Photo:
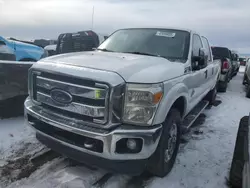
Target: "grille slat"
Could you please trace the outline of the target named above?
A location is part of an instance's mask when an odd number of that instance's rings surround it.
[[[105,107],[95,107],[82,104],[73,102],[67,105],[61,106],[63,105],[57,105],[50,96],[39,92],[37,92],[37,99],[38,101],[54,107],[55,107],[68,111],[84,115],[92,117],[104,117],[105,109]]]
[[[84,86],[64,82],[41,77],[39,76],[37,76],[37,86],[38,86],[45,89],[50,90],[54,88],[59,88],[69,92],[70,93],[74,96],[82,97],[86,98],[95,99],[101,100],[99,99],[105,99],[106,95],[106,89],[102,88],[95,88]]]
[[[55,113],[72,117],[73,114],[77,114],[81,120],[92,123],[100,124],[104,124],[108,122],[108,112],[109,90],[109,86],[105,84],[99,83],[92,81],[86,80],[86,86],[84,79],[80,80],[79,78],[76,78],[77,82],[73,82],[74,79],[72,77],[59,75],[58,78],[54,74],[53,76],[47,73],[40,73],[38,76],[38,74],[33,77],[33,88],[33,100],[34,100],[48,107],[53,107]],[[51,92],[55,89],[59,89],[64,91],[68,93],[72,96],[72,101],[68,104],[61,104],[57,102],[51,97]],[[72,82],[66,82],[70,80]]]

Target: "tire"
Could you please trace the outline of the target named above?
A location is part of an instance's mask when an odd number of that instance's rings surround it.
[[[235,145],[232,162],[231,165],[229,177],[229,181],[232,187],[235,188],[242,188],[242,174],[245,160],[247,160],[243,157],[246,156],[247,149],[246,151],[245,147],[248,147],[247,141],[249,128],[248,127],[248,116],[244,116],[246,117],[241,118],[239,125],[237,136],[236,140]]]
[[[181,116],[179,111],[177,109],[173,108],[172,108],[169,113],[164,123],[163,124],[163,129],[161,137],[157,148],[155,152],[149,161],[148,170],[150,173],[159,177],[163,177],[167,175],[172,169],[176,159],[177,154],[179,149],[180,139],[180,138]],[[168,144],[171,138],[170,133],[171,135],[171,129],[174,133],[176,129],[176,134],[175,141],[176,139],[175,145],[172,149],[168,150]],[[172,155],[168,156],[168,158],[167,159],[168,151],[171,153],[172,150]]]
[[[209,105],[213,105],[215,102],[217,94],[217,87],[215,86],[205,97],[204,99],[208,101],[209,103]]]
[[[242,85],[245,85],[245,74],[244,74],[242,82]]]
[[[227,91],[228,83],[229,82],[225,81],[223,82],[219,82],[218,85],[218,91],[221,92],[226,92]]]
[[[250,85],[248,83],[246,90],[246,97],[249,98],[250,98]]]

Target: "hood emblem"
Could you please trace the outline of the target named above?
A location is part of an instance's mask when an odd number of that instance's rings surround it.
[[[53,89],[52,91],[51,89],[50,95],[54,102],[64,105],[70,104],[72,102],[73,98],[71,94],[63,90],[59,89]]]

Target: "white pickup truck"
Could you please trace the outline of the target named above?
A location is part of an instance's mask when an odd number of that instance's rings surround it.
[[[78,161],[117,172],[136,174],[146,170],[155,175],[162,177],[169,173],[174,165],[180,142],[180,134],[189,128],[206,106],[213,103],[217,92],[216,87],[220,72],[219,62],[213,61],[210,47],[207,39],[193,31],[180,29],[166,28],[135,28],[131,29],[124,29],[116,31],[93,52],[70,53],[46,58],[33,65],[29,72],[29,96],[25,102],[25,118],[28,124],[35,129],[37,139],[54,150]]]

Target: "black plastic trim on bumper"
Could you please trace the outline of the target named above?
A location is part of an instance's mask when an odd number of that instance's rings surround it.
[[[128,174],[134,175],[138,175],[142,173],[146,168],[146,165],[148,161],[148,159],[138,160],[110,160],[91,155],[72,148],[64,145],[56,141],[37,132],[36,134],[36,138],[42,143],[53,150],[72,159],[85,164],[88,165],[99,168],[102,168],[112,172]]]

